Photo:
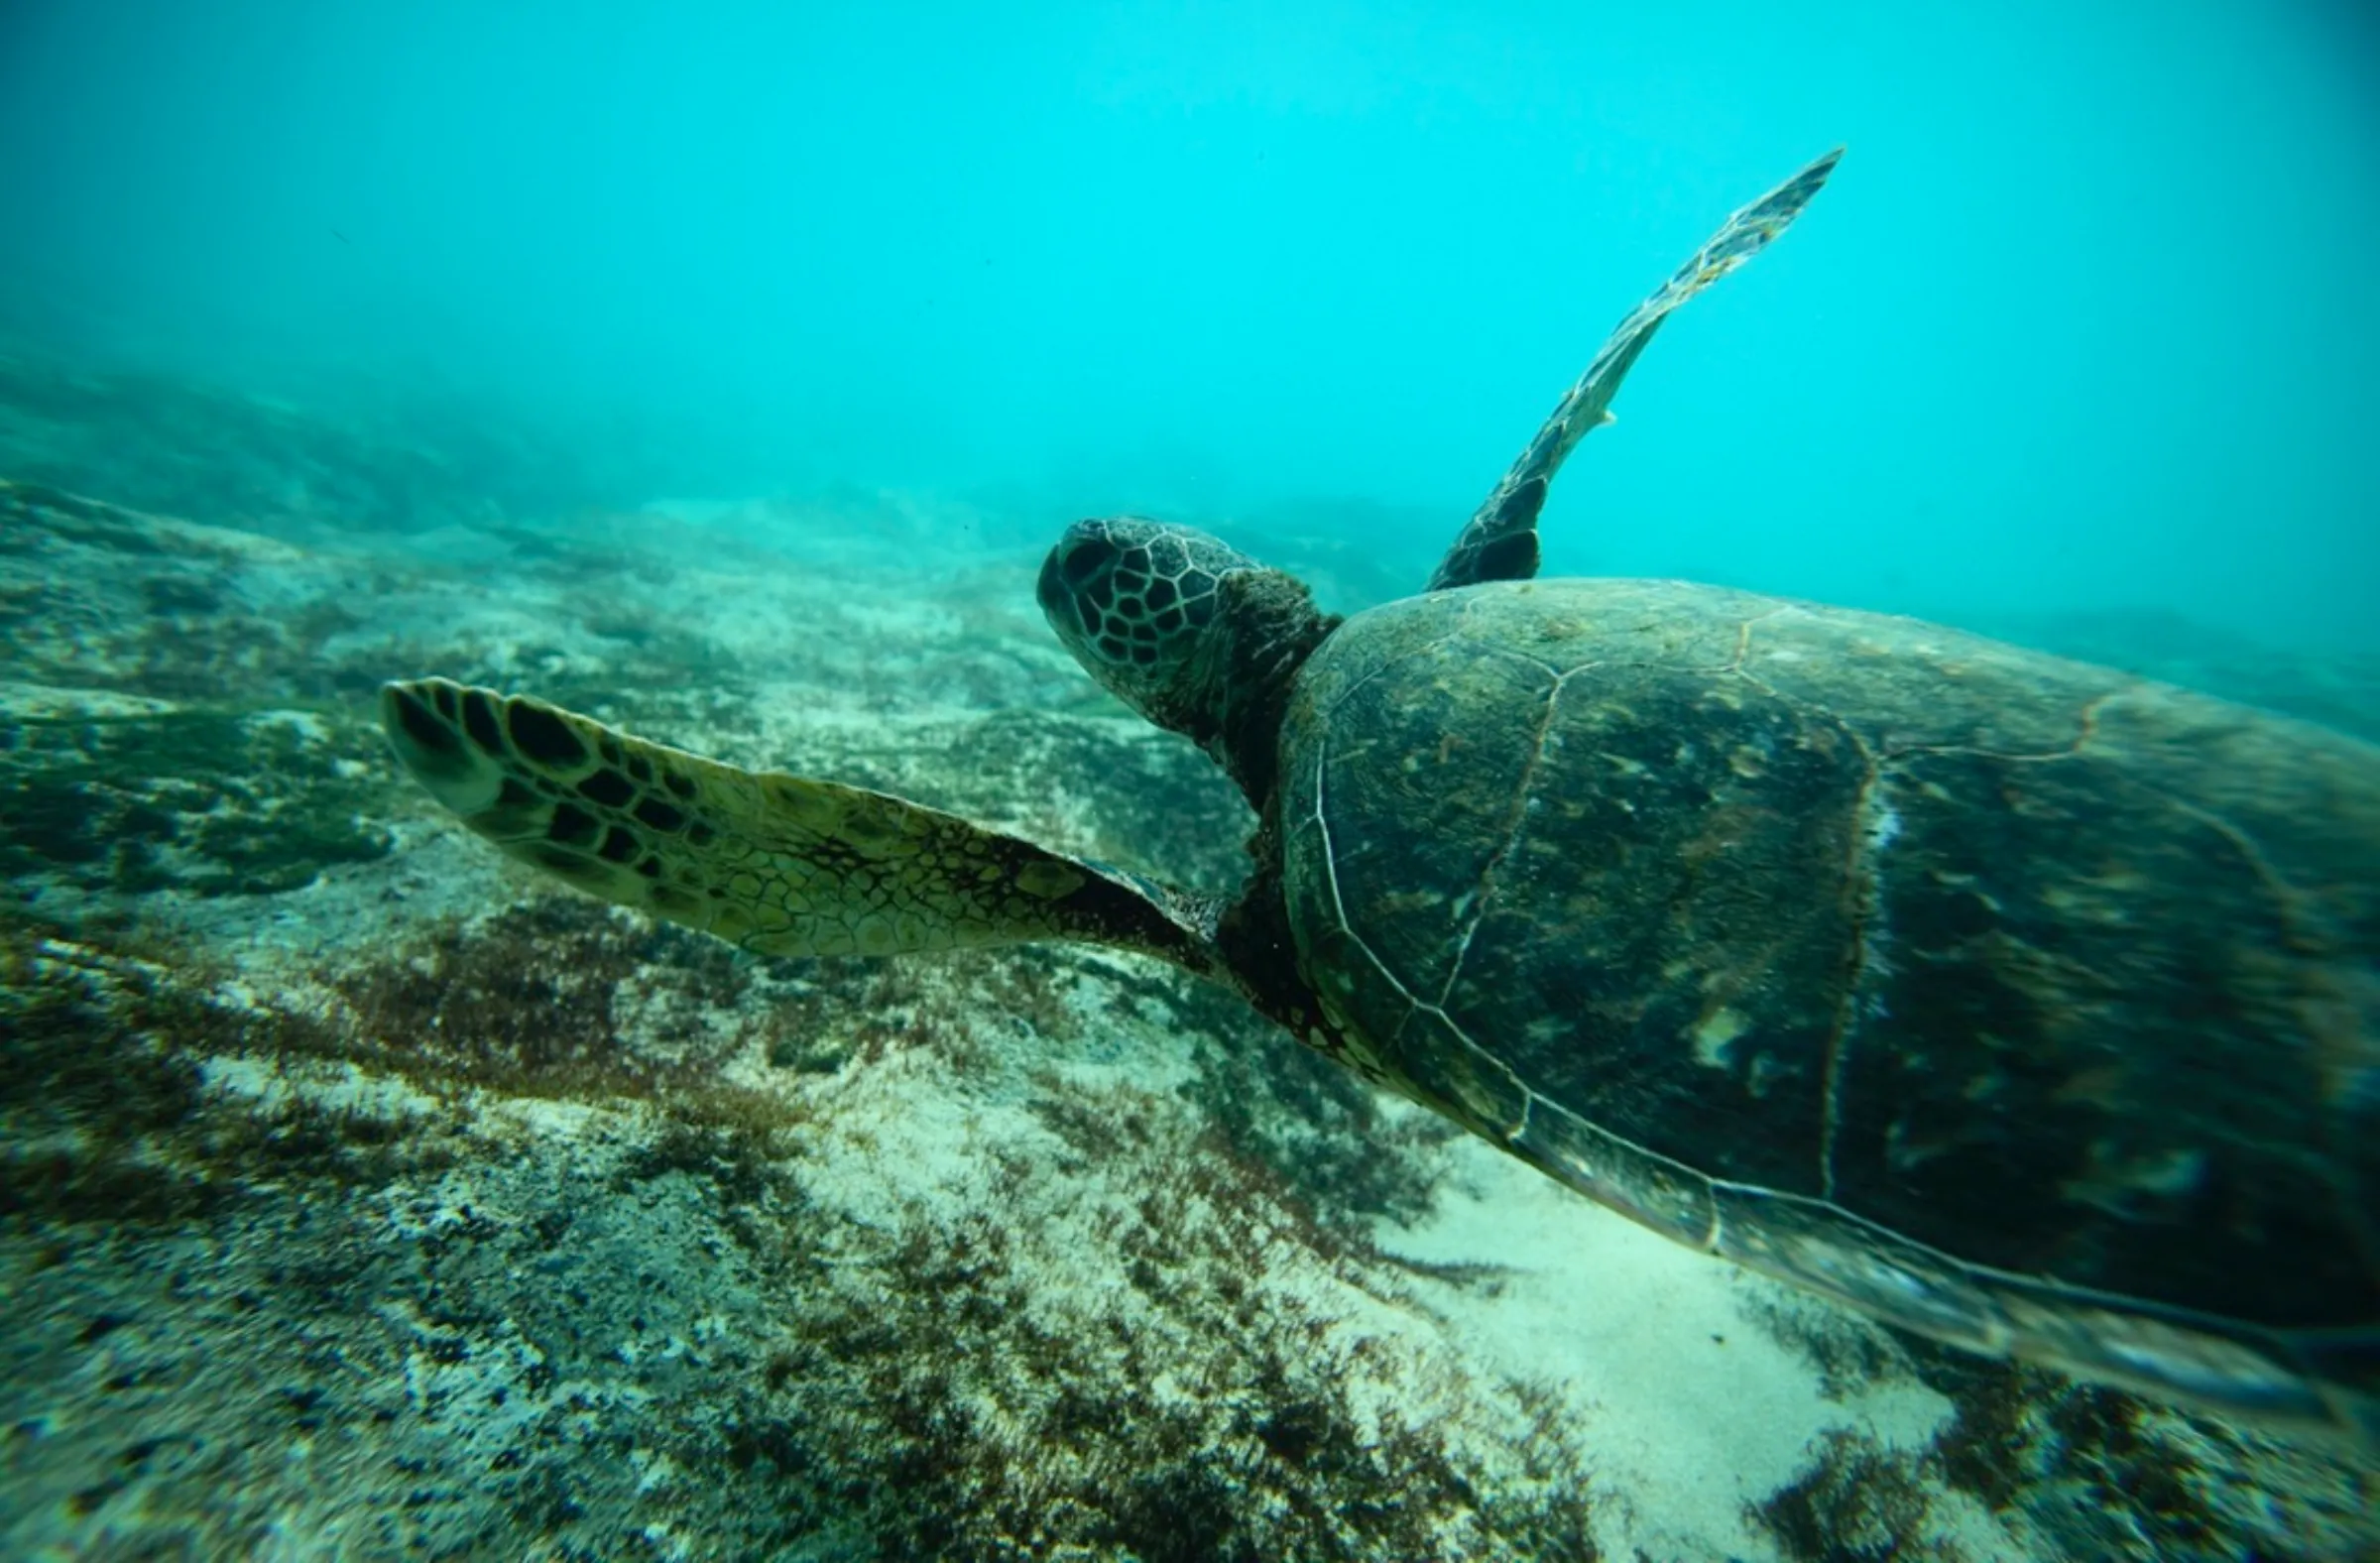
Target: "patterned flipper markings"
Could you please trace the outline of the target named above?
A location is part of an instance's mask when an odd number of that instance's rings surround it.
[[[543,702],[430,678],[384,685],[382,721],[401,764],[446,808],[508,855],[595,895],[772,956],[885,955],[1052,939],[1082,940],[1149,951],[1204,973],[1215,965],[1199,902],[885,793],[788,775],[748,771],[629,736]]]

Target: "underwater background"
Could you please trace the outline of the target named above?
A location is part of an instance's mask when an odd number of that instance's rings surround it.
[[[1942,6],[1286,5],[836,6],[22,2],[9,7],[0,69],[8,279],[24,325],[61,342],[269,391],[315,385],[462,396],[560,438],[613,500],[847,483],[990,496],[1029,518],[1138,509],[1190,521],[1363,535],[1406,568],[1432,558],[1618,313],[1731,208],[1833,144],[1851,154],[1808,231],[1672,332],[1547,527],[1552,571],[1684,575],[1964,622],[2013,611],[2169,611],[2277,644],[2373,650],[2377,484],[2368,449],[2380,307],[2362,263],[2380,243],[2380,19],[2346,0]]]
[[[1206,760],[1100,693],[1052,639],[1032,600],[1041,551],[1076,517],[1133,511],[1212,529],[1350,611],[1411,592],[1618,317],[1730,212],[1833,145],[1848,155],[1791,234],[1669,323],[1547,506],[1546,572],[1676,576],[1941,620],[2379,738],[2380,12],[2344,1],[1964,6],[331,4],[12,0],[0,10],[0,1557],[2353,1559],[2380,1556],[2370,1460],[1931,1346],[1667,1246],[1342,1074],[1172,971],[1091,949],[1035,947],[909,962],[759,961],[552,889],[475,843],[396,772],[373,713],[381,680],[433,673],[535,694],[700,753],[897,791],[1068,850],[1216,891],[1242,873],[1250,815]]]

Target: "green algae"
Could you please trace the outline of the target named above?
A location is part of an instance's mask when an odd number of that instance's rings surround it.
[[[0,1072],[0,1216],[44,1228],[141,1229],[178,1226],[214,1215],[258,1181],[307,1175],[369,1185],[436,1161],[419,1146],[409,1147],[386,1120],[295,1095],[256,1105],[208,1089],[203,1067],[210,1058],[323,1049],[322,1022],[290,1010],[229,1004],[153,952],[82,928],[73,933],[19,915],[0,913],[0,1032],[8,1038],[8,1067]]]
[[[0,717],[0,872],[19,882],[60,881],[83,892],[137,894],[173,889],[198,896],[261,895],[302,888],[332,867],[373,862],[389,854],[394,838],[376,819],[392,790],[376,740],[357,724],[303,713],[182,709],[137,715],[60,718]]]
[[[836,1218],[804,1189],[802,1075],[763,1091],[720,1084],[725,1058],[770,1045],[749,1027],[670,1053],[648,1031],[657,1006],[681,1036],[730,1016],[788,1015],[821,1031],[906,1017],[849,1055],[958,1057],[989,987],[1057,1027],[1067,971],[979,958],[954,983],[882,988],[897,967],[813,963],[775,969],[556,897],[427,932],[323,974],[339,1005],[225,998],[215,971],[186,953],[12,917],[0,923],[0,1015],[16,1050],[0,1095],[7,1254],[50,1253],[22,1276],[28,1312],[4,1334],[50,1386],[86,1385],[25,1453],[65,1539],[137,1523],[155,1541],[236,1552],[290,1479],[277,1451],[302,1434],[311,1472],[386,1523],[385,1550],[603,1555],[655,1520],[739,1556],[829,1546],[860,1556],[1011,1557],[1016,1550],[1151,1560],[1283,1555],[1346,1560],[1429,1555],[1450,1534],[1480,1558],[1594,1558],[1590,1490],[1575,1441],[1556,1417],[1533,1442],[1542,1466],[1514,1491],[1433,1421],[1380,1410],[1367,1347],[1332,1343],[1333,1320],[1250,1270],[1251,1251],[1315,1239],[1272,1172],[1200,1133],[1161,1095],[1079,1092],[1077,1122],[1102,1128],[1137,1189],[1112,1233],[1136,1303],[1094,1332],[1059,1326],[1039,1304],[1038,1238],[1009,1207],[918,1205],[881,1231]],[[248,1096],[210,1083],[219,1062],[243,1059],[269,1083],[402,1076],[424,1116],[374,1116],[319,1088]],[[522,1135],[492,1104],[540,1097],[608,1110],[609,1145]],[[213,1479],[144,1452],[144,1429],[168,1403],[216,1432]],[[1008,1202],[1038,1180],[1025,1158],[997,1155]],[[654,1489],[630,1444],[685,1475]],[[1170,1373],[1188,1393],[1150,1392]]]

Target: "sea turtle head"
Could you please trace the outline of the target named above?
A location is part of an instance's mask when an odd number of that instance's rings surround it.
[[[1218,539],[1194,530],[1133,517],[1083,521],[1072,526],[1048,554],[1039,577],[1038,600],[1053,631],[1097,681],[1144,715],[1162,722],[1161,712],[1177,702],[1202,642],[1218,613],[1221,585],[1229,576],[1261,567]]]
[[[1053,545],[1040,573],[1037,596],[1051,628],[1086,670],[1109,691],[1155,724],[1190,736],[1225,766],[1258,803],[1271,776],[1271,754],[1289,678],[1336,621],[1316,614],[1306,586],[1195,529],[1129,517],[1079,521]]]

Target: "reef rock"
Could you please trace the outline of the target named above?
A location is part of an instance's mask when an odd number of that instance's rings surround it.
[[[2353,1558],[2377,1547],[2367,1475],[2329,1455],[1911,1342],[1651,1238],[1354,1081],[1165,969],[1093,951],[1021,949],[911,963],[765,962],[551,892],[473,845],[395,778],[368,713],[382,677],[429,672],[530,689],[660,738],[914,795],[1064,847],[1195,883],[1228,883],[1250,820],[1206,762],[1092,691],[1031,616],[1031,552],[989,544],[933,562],[780,506],[672,506],[491,529],[460,520],[315,536],[147,515],[29,482],[0,488],[0,1022],[1,1552],[9,1556],[1335,1559],[1722,1557]]]

